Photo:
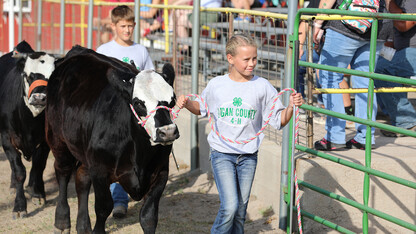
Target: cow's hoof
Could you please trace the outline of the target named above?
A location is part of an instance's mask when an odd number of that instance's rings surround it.
[[[13,220],[14,220],[27,217],[27,211],[21,211],[19,212],[13,212],[12,215]]]
[[[44,198],[32,197],[32,199],[31,199],[33,204],[36,206],[45,206],[46,204],[46,199]]]
[[[70,233],[70,229],[69,228],[67,229],[61,230],[55,227],[54,230],[54,234],[69,234]]]

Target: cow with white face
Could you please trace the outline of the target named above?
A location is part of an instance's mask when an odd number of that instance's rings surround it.
[[[69,51],[63,60],[58,62],[47,87],[48,99],[46,110],[46,138],[55,158],[55,170],[60,192],[55,213],[55,232],[70,232],[70,210],[67,200],[67,187],[74,170],[76,171],[76,188],[78,200],[77,233],[105,233],[105,223],[113,208],[113,202],[109,187],[112,182],[119,182],[132,199],[144,201],[138,216],[144,233],[155,233],[158,219],[159,202],[168,179],[169,169],[169,158],[173,141],[179,137],[179,133],[170,115],[170,110],[175,106],[175,95],[172,87],[175,75],[172,65],[166,63],[161,74],[151,70],[138,71],[134,66],[78,46]],[[88,197],[91,185],[94,186],[96,222],[93,231],[88,213]],[[143,119],[144,125],[138,124],[138,119]]]
[[[32,113],[34,117],[40,114],[44,109],[46,105],[46,88],[49,78],[53,71],[55,67],[55,57],[52,56],[43,52],[37,52],[29,54],[25,54],[19,53],[13,57],[23,57],[24,65],[22,76],[24,80],[24,86],[25,95],[24,99],[25,103]]]
[[[29,181],[29,192],[32,196],[32,200],[38,204],[45,204],[45,194],[43,176],[43,172],[45,168],[49,150],[45,140],[45,118],[44,111],[46,104],[46,87],[50,76],[55,66],[55,58],[51,55],[41,52],[36,52],[24,41],[17,45],[15,51],[0,57],[0,129],[2,146],[9,161],[12,169],[11,183],[10,188],[16,192],[16,197],[13,212],[13,218],[24,217],[27,212],[27,204],[23,187],[26,177],[26,170],[21,161],[21,156],[28,160],[32,160],[32,166]]]
[[[156,73],[152,70],[144,70],[137,75],[135,79],[133,93],[133,101],[132,101],[134,108],[138,110],[139,116],[144,117],[150,114],[151,111],[154,111],[145,122],[144,126],[150,136],[151,145],[161,144],[165,145],[174,143],[172,142],[179,137],[177,126],[171,121],[171,116],[168,109],[161,108],[157,109],[157,107],[162,106],[173,108],[175,104],[175,95],[173,90],[172,83],[167,83],[165,79],[160,74]],[[165,76],[170,76],[175,74],[161,74]],[[165,69],[165,72],[172,72],[168,69]]]

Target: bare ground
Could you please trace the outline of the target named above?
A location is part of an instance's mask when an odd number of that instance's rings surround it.
[[[177,171],[173,159],[171,159],[170,176],[166,189],[160,203],[159,220],[157,233],[209,233],[219,206],[219,198],[213,178],[207,174],[191,173],[184,165],[180,164],[181,169]],[[10,193],[9,189],[11,169],[2,148],[0,146],[0,233],[53,233],[55,205],[58,193],[53,166],[54,157],[50,155],[44,175],[47,202],[45,206],[35,206],[28,198],[28,218],[13,220],[12,215],[13,203],[15,195]],[[251,197],[248,209],[247,221],[245,227],[246,233],[285,233],[278,229],[278,216],[266,205],[254,197]],[[143,233],[138,220],[138,214],[142,202],[130,201],[127,217],[123,219],[114,219],[111,215],[107,220],[106,229],[107,233]],[[75,233],[77,209],[77,200],[73,180],[69,186],[69,202],[71,209],[71,233]],[[94,194],[92,190],[89,200],[89,208],[92,225],[95,223],[94,202]],[[28,175],[32,163],[24,161]]]

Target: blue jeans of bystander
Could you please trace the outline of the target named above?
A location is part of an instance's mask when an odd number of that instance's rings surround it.
[[[388,114],[392,125],[406,129],[411,128],[416,125],[416,112],[413,106],[409,101],[407,97],[407,93],[377,93],[378,100],[382,102],[383,111]],[[389,61],[382,57],[379,58],[376,67],[375,72],[378,73],[402,77],[410,77],[416,75],[416,48],[406,48],[396,52],[391,61]],[[402,84],[378,80],[375,80],[376,87],[402,87]]]
[[[320,59],[320,64],[333,66],[341,68],[347,68],[350,63],[352,69],[360,71],[369,71],[370,42],[351,38],[333,30],[327,28],[325,43],[321,52]],[[345,120],[334,117],[328,116],[326,122],[326,134],[325,138],[332,143],[341,144],[345,144]],[[320,79],[322,88],[339,88],[339,84],[343,78],[343,74],[324,70],[319,70]],[[326,109],[340,113],[345,114],[344,104],[343,103],[342,94],[323,94],[323,100]],[[367,93],[360,93],[355,95],[355,116],[363,119],[367,119]],[[366,125],[355,123],[356,133],[354,139],[358,142],[364,145],[366,136]],[[352,76],[352,88],[368,88],[369,80],[370,79],[356,76]],[[374,95],[373,100],[373,122],[375,119],[377,108],[377,102]],[[382,45],[382,43],[377,43],[377,54]],[[372,144],[374,144],[374,128],[372,128]]]
[[[216,218],[211,230],[211,233],[234,233],[239,234],[244,233],[244,224],[246,215],[246,211],[257,164],[257,153],[251,154],[229,154],[211,150],[210,159],[214,177],[219,194],[220,202],[220,207]]]
[[[300,66],[298,68],[298,77],[297,88],[297,92],[301,93],[303,98],[305,98],[305,79],[304,77],[306,73],[306,67]],[[312,57],[313,63],[317,63],[319,60],[319,55],[315,52],[317,51],[313,50]],[[301,61],[307,61],[308,51],[305,51],[300,60]],[[321,87],[317,79],[317,84],[316,82],[317,87]]]
[[[128,207],[129,198],[127,194],[121,185],[117,183],[113,183],[110,185],[110,189],[112,196],[114,204],[114,207],[121,206]]]

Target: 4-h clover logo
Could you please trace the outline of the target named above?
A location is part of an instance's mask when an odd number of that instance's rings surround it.
[[[123,56],[122,61],[126,63],[130,63],[129,57],[124,57]]]
[[[233,105],[237,107],[241,106],[242,104],[242,98],[238,97],[235,97],[233,100]]]

